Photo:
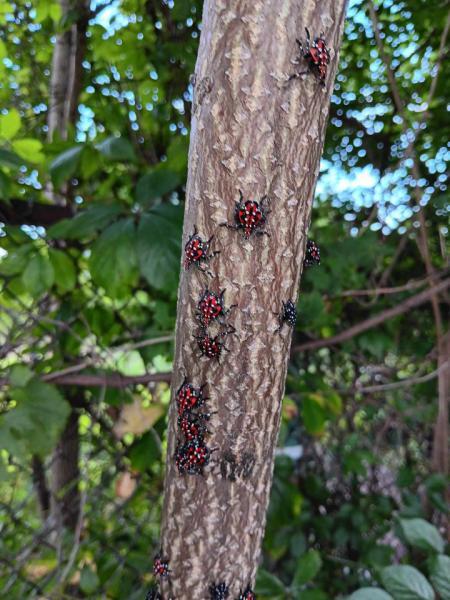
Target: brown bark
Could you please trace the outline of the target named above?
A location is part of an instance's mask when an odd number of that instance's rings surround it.
[[[51,488],[51,512],[58,531],[63,526],[75,531],[79,516],[80,499],[78,486],[80,473],[78,464],[79,448],[78,414],[72,410],[53,457]]]
[[[206,0],[196,74],[184,231],[185,241],[196,225],[203,238],[214,235],[213,249],[222,251],[210,263],[213,278],[194,270],[183,272],[180,282],[173,389],[179,386],[185,374],[194,385],[207,384],[208,409],[219,412],[211,420],[212,435],[207,440],[211,448],[217,448],[203,476],[179,476],[173,458],[177,438],[175,402],[170,409],[169,436],[161,551],[170,558],[171,578],[162,584],[164,598],[205,599],[211,583],[225,581],[230,587],[230,599],[238,596],[239,590],[255,580],[269,496],[291,336],[288,328],[277,334],[278,320],[272,313],[281,311],[282,302],[297,296],[312,202],[322,149],[345,14],[345,0],[287,0],[281,3],[258,0],[227,1]],[[193,334],[198,332],[194,311],[200,294],[206,287],[216,292],[226,288],[226,305],[238,304],[227,318],[237,331],[225,339],[231,353],[224,353],[220,363],[199,357]],[[266,226],[270,236],[255,236],[246,242],[238,232],[219,227],[223,221],[232,222],[235,202],[241,189],[245,197],[257,199],[267,194],[272,203]],[[303,38],[306,25],[314,36],[323,31],[333,54],[324,89],[312,74],[286,83],[289,74],[307,69],[304,59],[294,65],[298,52],[295,38]]]

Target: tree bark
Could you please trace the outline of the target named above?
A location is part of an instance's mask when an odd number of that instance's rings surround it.
[[[206,440],[211,449],[217,448],[203,475],[179,475],[173,458],[177,441],[176,402],[172,400],[169,416],[169,440],[162,529],[161,550],[170,562],[171,576],[161,584],[164,598],[205,600],[210,584],[224,582],[230,587],[230,599],[255,580],[268,503],[291,338],[289,326],[278,333],[279,322],[276,316],[285,301],[297,298],[312,204],[322,149],[345,14],[346,0],[286,0],[281,3],[264,0],[206,0],[196,74],[184,230],[185,242],[196,227],[204,240],[213,235],[212,250],[222,251],[208,263],[212,278],[193,268],[182,273],[179,288],[173,392],[180,386],[185,375],[194,386],[206,385],[209,411],[218,411],[211,419],[212,434]],[[220,363],[200,356],[193,335],[200,332],[195,313],[199,297],[206,287],[217,293],[226,288],[225,305],[237,304],[227,320],[237,331],[225,339],[230,351],[222,356]],[[271,236],[252,236],[247,242],[239,232],[219,226],[225,221],[233,223],[234,204],[241,189],[245,198],[259,199],[267,194],[272,204],[266,227]],[[332,55],[324,88],[312,73],[287,82],[292,73],[308,70],[306,61],[300,58],[295,38],[304,39],[306,26],[313,37],[323,32]]]

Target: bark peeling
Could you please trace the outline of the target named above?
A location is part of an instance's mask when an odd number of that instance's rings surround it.
[[[179,386],[185,374],[194,385],[206,384],[210,410],[219,412],[211,420],[213,431],[207,442],[211,448],[218,447],[204,476],[178,476],[173,459],[176,442],[176,408],[173,401],[169,416],[169,440],[161,546],[173,572],[169,582],[162,583],[164,598],[199,600],[209,597],[208,586],[213,582],[226,581],[232,599],[255,578],[268,503],[291,338],[289,327],[275,335],[282,302],[297,297],[311,208],[318,171],[345,14],[345,0],[286,0],[280,3],[261,0],[206,0],[197,66],[183,240],[187,240],[196,225],[202,238],[214,236],[213,249],[222,252],[210,262],[211,278],[193,269],[182,274],[180,279],[173,390]],[[228,317],[237,332],[225,339],[231,353],[223,355],[220,364],[199,356],[193,336],[198,330],[194,309],[205,287],[217,292],[226,287],[226,305],[238,304]],[[296,70],[304,70],[305,63],[295,63],[298,53],[295,39],[304,35],[306,25],[314,36],[323,31],[333,54],[325,89],[312,74],[286,84],[287,77]],[[255,236],[246,242],[239,233],[219,226],[225,221],[231,223],[240,188],[246,197],[259,199],[267,193],[272,203],[266,227],[271,236]]]

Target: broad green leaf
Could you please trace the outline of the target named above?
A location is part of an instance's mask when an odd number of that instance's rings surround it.
[[[136,161],[136,157],[134,149],[130,141],[127,138],[111,136],[96,145],[96,149],[108,160],[115,161],[132,162]]]
[[[143,206],[150,206],[154,200],[161,197],[177,188],[181,184],[181,179],[179,175],[173,171],[168,170],[165,163],[161,163],[150,172],[142,176],[138,182],[136,188],[136,201]]]
[[[440,596],[442,600],[450,600],[450,557],[442,554],[433,558],[431,562],[430,573],[430,579]]]
[[[121,212],[121,207],[115,204],[109,205],[93,205],[79,213],[70,219],[66,219],[50,227],[47,233],[48,237],[52,239],[82,239],[91,235],[109,225]]]
[[[49,15],[52,20],[56,23],[61,19],[61,6],[56,2],[52,4],[51,4],[49,8]]]
[[[80,588],[87,596],[91,596],[99,586],[100,582],[98,575],[88,566],[84,566],[81,572],[79,583]]]
[[[26,386],[33,376],[33,372],[29,368],[24,365],[14,365],[10,371],[9,382],[11,386],[16,387],[22,387]]]
[[[392,596],[383,590],[379,588],[369,587],[365,587],[367,588],[362,588],[352,593],[348,598],[348,600],[393,600]]]
[[[111,225],[104,231],[93,245],[89,264],[93,281],[103,287],[107,293],[113,297],[119,296],[125,292],[132,283],[136,281],[137,269],[137,262],[135,246],[135,225],[133,219],[123,219]]]
[[[140,272],[154,288],[170,291],[175,290],[177,285],[180,266],[181,238],[182,208],[169,205],[160,205],[143,216],[139,224],[137,236],[137,247]]]
[[[83,150],[83,145],[77,145],[66,150],[57,156],[51,163],[49,168],[53,183],[56,187],[60,187],[62,183],[72,177],[76,172],[80,162],[80,158]]]
[[[35,254],[30,260],[22,276],[22,280],[26,290],[35,298],[37,298],[52,287],[54,280],[54,270],[52,264],[48,258],[39,254]]]
[[[70,406],[54,386],[32,379],[25,387],[11,388],[11,396],[16,405],[7,412],[0,416],[0,438],[2,442],[2,447],[12,454],[24,458],[29,454],[46,455],[53,449],[65,424],[67,418],[70,412]]]
[[[66,252],[50,248],[49,251],[49,255],[54,271],[55,284],[62,293],[68,292],[74,288],[76,283],[76,270],[73,262]]]
[[[0,61],[2,61],[7,55],[7,51],[5,43],[0,38]]]
[[[154,466],[156,462],[160,460],[161,452],[161,447],[156,432],[152,429],[144,434],[141,438],[134,443],[129,452],[129,460],[130,458],[132,468],[142,472]]]
[[[18,155],[11,151],[0,147],[0,163],[1,165],[13,168],[18,168],[22,166],[24,162]]]
[[[442,553],[445,545],[444,541],[436,527],[424,520],[419,518],[415,518],[411,519],[401,519],[400,523],[405,539],[411,546],[430,551],[430,550]]]
[[[45,157],[42,151],[43,146],[39,140],[30,138],[25,138],[23,139],[15,140],[12,144],[13,148],[18,155],[22,157],[26,160],[32,163],[40,163],[44,161]]]
[[[305,427],[308,433],[315,435],[323,433],[326,420],[326,413],[323,404],[323,398],[317,394],[306,394],[303,398],[301,411]]]
[[[21,118],[19,112],[13,108],[6,114],[0,114],[0,138],[7,140],[11,140],[16,134],[19,130],[21,126]]]
[[[17,275],[23,273],[30,260],[30,253],[33,251],[32,244],[24,244],[16,249],[9,251],[7,256],[0,259],[0,274],[6,276]]]
[[[314,550],[310,550],[298,559],[297,566],[292,584],[293,587],[298,587],[303,585],[312,580],[320,570],[322,565],[321,557],[318,551]]]
[[[434,600],[435,596],[432,588],[427,580],[422,573],[412,566],[406,565],[396,565],[387,567],[381,570],[381,580],[383,585],[390,594],[397,600]]]
[[[255,591],[258,596],[264,598],[269,598],[272,600],[281,600],[285,598],[286,592],[283,582],[274,575],[268,572],[263,569],[259,569],[257,575]]]

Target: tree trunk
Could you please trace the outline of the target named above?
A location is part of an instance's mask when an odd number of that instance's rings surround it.
[[[193,267],[181,274],[177,320],[173,391],[179,387],[185,375],[194,386],[205,385],[209,411],[218,411],[210,420],[211,435],[205,439],[213,452],[203,475],[179,475],[173,459],[178,437],[176,401],[171,403],[161,549],[170,562],[171,576],[161,583],[164,598],[205,600],[210,584],[224,582],[230,587],[230,599],[255,580],[268,503],[291,338],[289,326],[277,331],[282,303],[297,298],[312,204],[322,149],[345,14],[346,0],[286,0],[282,3],[265,0],[242,0],[238,3],[221,0],[206,0],[196,74],[184,230],[185,242],[196,227],[204,240],[214,235],[210,250],[222,252],[208,263],[212,278]],[[230,352],[224,353],[219,362],[200,356],[194,336],[200,330],[195,312],[200,295],[206,288],[218,293],[225,288],[225,305],[237,304],[226,319],[237,331],[224,340]],[[266,226],[270,236],[254,236],[245,241],[240,232],[219,226],[225,221],[233,223],[234,207],[241,189],[245,198],[260,199],[267,194],[271,204]],[[300,59],[296,38],[305,39],[305,25],[313,37],[323,32],[332,55],[324,88],[312,73],[287,82],[289,75],[307,70],[307,61]]]
[[[79,516],[80,499],[78,486],[80,473],[78,464],[79,456],[79,445],[78,414],[73,409],[53,455],[51,490],[51,513],[58,531],[63,527],[75,530]]]
[[[89,0],[60,0],[61,11],[64,19],[72,19],[74,24],[57,36],[52,62],[52,69],[50,87],[50,102],[47,122],[48,126],[48,138],[51,142],[56,132],[62,140],[67,138],[68,126],[76,123],[79,94],[82,86],[82,64],[85,52],[86,32],[89,16]],[[68,423],[60,439],[52,460],[51,487],[52,494],[51,515],[58,528],[62,526],[74,529],[79,518],[80,502],[78,490],[79,468],[79,449],[78,416],[73,409]],[[72,189],[69,183],[58,193],[49,185],[48,194],[55,204],[69,206]]]

